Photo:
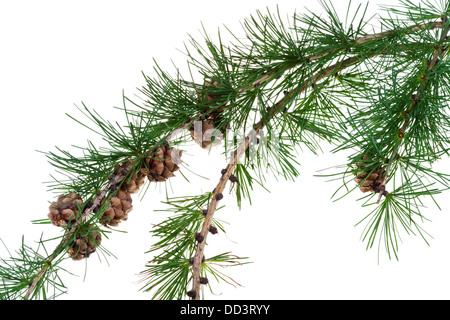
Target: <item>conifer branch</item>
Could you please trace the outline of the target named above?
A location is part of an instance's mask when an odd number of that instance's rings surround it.
[[[200,300],[201,271],[202,259],[204,256],[204,247],[206,243],[206,239],[210,229],[213,216],[218,203],[223,198],[222,194],[228,181],[232,175],[239,160],[252,143],[256,142],[256,137],[265,126],[268,120],[272,119],[274,116],[284,109],[287,104],[301,93],[321,80],[361,61],[360,57],[351,57],[321,70],[313,76],[311,80],[306,81],[286,95],[268,110],[268,119],[261,119],[254,127],[235,151],[232,152],[232,158],[222,175],[217,186],[212,193],[211,201],[207,209],[205,219],[197,238],[202,241],[198,241],[197,248],[193,261],[193,282],[192,289],[188,295],[195,300]]]
[[[341,71],[384,55],[408,53],[419,47],[419,59],[433,52],[425,73],[434,71],[445,51],[444,47],[450,28],[446,15],[442,16],[441,21],[422,22],[438,18],[428,11],[421,19],[412,19],[417,24],[366,35],[360,27],[346,29],[326,6],[332,22],[330,27],[317,16],[305,19],[308,29],[301,29],[306,40],[296,41],[285,35],[285,30],[269,30],[285,27],[272,25],[271,17],[264,20],[264,27],[254,25],[263,36],[249,46],[249,53],[236,48],[227,56],[221,43],[219,49],[206,39],[212,58],[200,53],[206,61],[197,65],[204,79],[203,85],[178,79],[174,80],[162,71],[156,81],[146,77],[148,88],[143,90],[150,100],[142,112],[125,110],[128,122],[129,134],[109,123],[96,113],[86,109],[89,116],[100,129],[98,133],[113,147],[104,155],[94,147],[86,148],[89,155],[81,159],[64,152],[66,158],[53,156],[52,160],[57,168],[84,177],[73,182],[74,186],[63,185],[68,190],[82,190],[93,199],[79,206],[75,217],[64,225],[64,233],[59,244],[48,257],[39,262],[39,267],[29,283],[23,299],[30,300],[46,280],[46,276],[58,262],[57,257],[70,247],[78,230],[91,219],[97,223],[106,206],[112,210],[114,191],[129,177],[131,172],[140,173],[150,181],[164,182],[180,167],[169,155],[169,144],[181,131],[192,130],[193,122],[209,120],[208,127],[224,131],[232,126],[245,127],[253,111],[256,116],[250,131],[234,150],[214,190],[201,196],[166,202],[182,213],[178,217],[158,225],[155,232],[162,239],[149,252],[161,250],[162,254],[152,260],[148,270],[149,290],[159,286],[157,294],[164,298],[179,298],[186,293],[188,280],[193,282],[187,296],[194,300],[201,299],[201,285],[208,284],[208,279],[202,277],[204,270],[206,241],[209,233],[217,234],[217,221],[213,220],[228,181],[241,185],[236,176],[240,168],[239,161],[262,134],[264,128],[280,127],[295,134],[280,142],[284,148],[289,140],[293,144],[302,142],[303,136],[311,133],[331,137],[338,129],[344,129],[343,113],[334,104],[339,98],[334,99],[321,92],[322,88],[353,98],[351,94],[367,85],[363,94],[372,92],[371,80],[377,81],[376,77],[366,79],[364,71],[357,70],[356,75],[349,74],[345,85],[338,77]],[[377,204],[387,193],[385,185],[395,171],[394,163],[399,158],[400,148],[420,103],[427,96],[428,76],[424,74],[420,85],[410,101],[403,103],[405,119],[391,121],[398,132],[396,143],[375,137],[372,129],[384,121],[388,117],[373,119],[373,125],[359,135],[342,142],[341,148],[376,149],[376,159],[372,160],[369,155],[363,155],[362,175],[358,177],[361,187],[371,176],[382,181],[370,185],[370,192],[379,193]],[[410,204],[401,205],[399,200],[414,201],[428,187],[423,183],[406,178],[407,182],[393,192],[398,198],[388,197],[375,211],[377,216],[371,226],[376,232],[366,233],[372,246],[377,230],[384,213],[392,210],[404,226],[411,215]],[[346,124],[356,128],[360,118],[373,116],[344,101],[342,105],[358,110],[348,116]],[[423,35],[423,42],[414,40],[408,43],[404,38],[435,29],[442,29],[438,45],[432,36]],[[396,247],[395,233],[385,235],[385,241]],[[121,198],[114,201],[121,214],[125,215]],[[288,175],[296,176],[296,171],[287,160]],[[379,159],[391,154],[388,164],[380,164]],[[137,116],[138,125],[129,121],[129,115]],[[429,173],[418,164],[413,170]],[[207,207],[200,216],[198,208],[206,203]],[[301,100],[300,95],[310,89],[310,95]],[[229,255],[219,255],[218,261],[227,260]],[[437,189],[427,190],[429,195],[438,193]],[[103,170],[89,168],[93,163]],[[388,70],[381,61],[381,72]],[[309,146],[312,140],[305,138],[305,144]],[[187,262],[186,253],[194,254]],[[378,149],[379,140],[385,144]],[[287,48],[280,48],[284,40]],[[253,49],[259,53],[252,56]],[[412,89],[406,86],[405,91]]]
[[[29,284],[29,288],[24,296],[24,300],[29,300],[35,291],[38,284],[42,279],[45,275],[49,268],[51,267],[54,260],[67,246],[70,242],[69,237],[73,232],[74,228],[75,228],[81,223],[85,222],[91,213],[98,208],[102,200],[106,198],[108,193],[112,190],[112,187],[117,185],[121,183],[126,177],[132,168],[132,165],[130,165],[125,168],[121,170],[118,174],[112,174],[110,180],[104,188],[95,198],[90,206],[82,213],[81,218],[77,220],[71,225],[65,228],[64,234],[61,241],[57,246],[52,253],[46,260],[42,268],[35,277]]]
[[[360,45],[371,41],[378,40],[385,37],[399,33],[410,32],[414,32],[427,29],[435,29],[442,28],[442,22],[437,21],[424,24],[416,25],[403,28],[395,30],[390,30],[382,32],[371,34],[366,35],[355,39],[353,43]],[[264,75],[249,86],[244,88],[239,89],[239,92],[244,92],[258,87],[267,81],[283,70],[277,69],[270,73]],[[325,57],[330,54],[340,50],[341,49],[335,49],[319,54],[315,54],[305,59],[310,62],[311,62]]]
[[[380,190],[379,195],[377,200],[377,204],[379,204],[381,200],[382,196],[387,194],[386,187],[386,183],[389,177],[393,163],[398,158],[399,154],[398,148],[400,147],[402,139],[404,138],[406,129],[412,118],[413,111],[423,96],[427,84],[429,80],[426,75],[421,75],[423,78],[423,82],[417,94],[414,94],[412,98],[413,101],[407,113],[406,118],[399,131],[398,138],[399,136],[399,141],[389,161],[386,173],[380,186]],[[444,51],[443,41],[447,38],[448,33],[450,29],[450,25],[447,25],[443,30],[440,38],[438,48],[434,51],[432,59],[428,61],[427,66],[427,72],[431,72],[438,62],[438,58],[441,56]],[[444,17],[441,22],[434,22],[433,25],[437,28],[441,28],[444,26],[444,22],[447,22],[448,18]],[[418,28],[412,28],[413,31]]]
[[[383,38],[384,37],[396,34],[396,33],[415,32],[428,29],[430,30],[435,29],[442,28],[443,24],[442,21],[436,21],[434,22],[433,22],[417,25],[407,27],[398,29],[384,31],[379,33],[371,34],[363,36],[355,40],[356,45],[357,44],[363,44],[367,42]]]
[[[31,282],[29,285],[29,288],[24,296],[24,300],[29,300],[31,295],[32,295],[36,288],[38,284],[42,279],[47,271],[51,266],[51,264],[56,255],[56,252],[59,247],[58,245],[58,247],[54,252],[48,259],[44,266],[41,270]]]
[[[223,173],[218,184],[212,193],[211,201],[207,209],[205,219],[197,238],[198,240],[197,249],[193,261],[193,272],[192,289],[187,294],[194,300],[200,300],[201,274],[201,270],[202,260],[204,256],[204,248],[206,243],[206,239],[210,229],[213,216],[218,203],[222,197],[222,193],[239,160],[248,148],[265,124],[277,114],[293,99],[308,88],[313,86],[323,79],[361,61],[361,57],[351,57],[321,70],[314,75],[311,80],[306,81],[295,89],[290,92],[272,107],[267,110],[268,115],[268,119],[262,119],[254,125],[251,131],[233,154],[233,156]],[[391,30],[361,37],[355,40],[355,43],[361,44],[376,40],[400,32],[410,31],[412,32],[427,29],[443,28],[442,22],[433,22],[431,23],[418,25],[397,30]],[[240,89],[240,93],[259,86],[270,79],[275,74],[280,70],[265,75],[256,81],[250,86],[244,89]],[[320,55],[315,55],[308,58],[311,61],[324,57],[336,50],[332,50]],[[365,58],[372,58],[380,54],[384,54],[387,52],[379,52]],[[435,63],[437,58],[437,51],[432,63]],[[448,28],[441,39],[445,39]],[[380,192],[380,197],[384,193]]]

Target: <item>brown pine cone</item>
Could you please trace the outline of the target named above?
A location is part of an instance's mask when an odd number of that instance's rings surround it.
[[[112,197],[108,200],[102,200],[101,203],[102,205],[106,203],[107,206],[100,220],[101,223],[106,226],[117,226],[122,221],[126,221],[128,218],[128,214],[132,209],[132,199],[130,193],[119,189],[115,197]]]
[[[211,109],[211,111],[206,114],[206,118],[201,120],[195,120],[201,122],[201,131],[196,132],[196,128],[195,121],[190,128],[190,132],[192,139],[204,149],[208,148],[212,144],[217,144],[217,141],[213,142],[211,140],[213,133],[217,139],[219,135],[214,130],[218,129],[223,136],[226,130],[226,125],[224,125],[219,128],[217,126],[221,121],[222,117],[221,113],[225,104],[219,108],[215,109]],[[208,103],[217,100],[221,97],[220,95],[209,93],[213,90],[208,90],[207,86],[208,87],[218,87],[223,86],[216,80],[212,79],[211,82],[205,81],[204,89],[198,91],[198,102],[206,102]]]
[[[76,239],[71,243],[71,247],[68,251],[69,256],[74,260],[81,260],[93,253],[100,244],[101,242],[101,234],[100,230],[96,227],[88,226],[86,231],[81,231],[76,235]]]
[[[380,191],[380,187],[385,177],[385,168],[381,166],[374,168],[368,168],[364,160],[371,158],[367,155],[363,155],[363,161],[358,162],[357,171],[355,181],[359,185],[359,189],[364,193],[369,192],[376,193]]]
[[[182,154],[182,151],[169,146],[168,143],[164,143],[160,148],[157,148],[156,152],[151,153],[145,162],[146,165],[144,170],[141,170],[141,172],[145,172],[149,181],[157,182],[161,182],[165,181],[169,178],[175,176],[174,173],[175,171],[179,170],[179,166],[177,165],[181,163],[180,158]]]
[[[137,193],[142,185],[145,183],[145,178],[146,176],[144,172],[139,171],[135,173],[134,173],[129,177],[126,178],[122,183],[120,189],[129,193]]]
[[[49,211],[48,217],[53,225],[58,226],[65,226],[74,221],[77,217],[78,211],[78,207],[82,205],[83,203],[82,199],[79,198],[78,194],[74,193],[71,193],[67,195],[60,195],[57,201],[53,202],[52,203],[49,208],[50,212]]]
[[[204,149],[208,148],[213,142],[211,138],[213,134],[217,136],[217,135],[214,131],[216,128],[211,119],[206,119],[201,121],[201,133],[199,129],[195,130],[196,126],[195,124],[190,128],[190,132],[192,139]],[[198,121],[200,120],[195,120]]]

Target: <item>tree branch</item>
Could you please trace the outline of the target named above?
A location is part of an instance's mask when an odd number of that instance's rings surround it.
[[[362,61],[360,57],[351,57],[337,63],[321,70],[310,79],[305,81],[287,94],[279,101],[275,105],[268,109],[268,119],[262,119],[256,123],[251,131],[235,151],[212,195],[212,199],[207,209],[206,216],[199,234],[200,236],[194,258],[193,265],[193,284],[192,291],[194,294],[193,299],[197,300],[200,299],[200,280],[202,259],[204,255],[204,248],[215,211],[219,201],[223,198],[222,193],[227,183],[236,167],[239,160],[257,136],[267,123],[264,121],[270,121],[275,115],[284,110],[286,105],[301,93],[319,81],[341,70]],[[68,227],[60,243],[44,263],[42,268],[32,280],[24,297],[25,300],[29,300],[44,277],[57,256],[62,252],[67,245],[67,241],[70,234],[70,230]],[[106,197],[112,186],[121,182],[127,175],[132,168],[132,164],[111,179],[93,201],[92,205],[82,213],[80,221],[78,221],[71,227],[76,227],[79,223],[84,222],[91,213],[100,205],[102,200]],[[431,23],[418,25],[397,30],[387,31],[361,37],[354,40],[354,44],[361,44],[372,41],[403,31],[409,31],[413,32],[429,28],[431,29],[442,28],[444,22],[435,22]],[[244,92],[259,86],[264,83],[271,80],[275,74],[286,71],[280,68],[270,73],[264,75],[249,86],[245,88],[240,89],[239,92]],[[340,49],[334,49],[321,54],[314,55],[306,58],[310,62],[324,57]],[[430,69],[436,65],[438,55],[442,54],[442,46],[436,52],[430,64]],[[186,123],[178,129],[171,133],[167,140],[171,139],[177,131],[186,129],[190,124]],[[409,122],[409,117],[400,130],[404,131]],[[448,33],[448,26],[441,38],[441,42]],[[413,102],[410,112],[414,109],[415,103]],[[388,168],[389,171],[392,162],[392,158]],[[370,58],[378,54],[374,54]]]
[[[221,177],[212,195],[212,199],[207,209],[207,213],[198,238],[199,239],[193,261],[193,280],[192,289],[188,295],[194,300],[200,300],[200,284],[202,260],[204,256],[204,249],[214,213],[218,203],[222,197],[222,193],[227,183],[239,160],[259,132],[266,124],[262,118],[254,127],[234,153],[234,155],[226,168],[226,172]],[[294,90],[292,90],[272,107],[268,109],[268,122],[278,113],[283,110],[286,104],[299,94],[303,92],[309,87],[328,76],[357,63],[361,61],[361,57],[351,57],[321,70],[314,75],[311,80],[306,81],[300,85]],[[387,31],[362,37],[355,40],[356,44],[360,44],[376,40],[383,37],[388,36],[400,31],[417,31],[429,28],[433,29],[442,27],[443,22],[432,22],[434,23],[423,24],[398,30]],[[280,71],[280,69],[269,75],[265,75],[248,87],[240,90],[240,92],[246,91],[267,81],[276,73]],[[309,57],[310,61],[323,57],[335,51],[331,50],[321,55],[316,55]],[[372,58],[383,53],[379,53],[365,58]]]
[[[427,29],[433,29],[442,28],[442,22],[437,21],[418,25],[411,26],[399,29],[391,30],[386,31],[373,34],[366,35],[355,39],[354,43],[359,45],[362,44],[389,36],[399,32],[414,32]],[[265,82],[270,80],[277,73],[283,71],[280,67],[269,74],[262,75],[262,77],[255,81],[249,86],[245,88],[241,88],[238,92],[244,92],[252,89],[259,86]],[[306,58],[306,60],[310,62],[325,57],[330,54],[343,49],[334,49],[326,52],[322,54],[316,54]],[[286,70],[294,68],[294,66]]]
[[[122,181],[127,175],[132,168],[131,164],[125,168],[114,177],[110,181],[96,197],[93,201],[93,204],[82,213],[80,221],[76,221],[70,228],[66,228],[64,235],[61,241],[51,254],[47,259],[43,267],[31,282],[30,281],[29,287],[24,297],[25,300],[29,300],[36,288],[38,284],[51,266],[54,260],[62,251],[66,247],[68,238],[71,232],[69,231],[71,230],[82,222],[86,221],[87,217],[100,205],[102,199],[104,199],[110,190],[112,186],[116,185]]]
[[[207,236],[212,220],[215,211],[218,203],[222,197],[222,193],[239,160],[248,148],[250,144],[264,127],[267,124],[261,119],[254,127],[239,146],[236,151],[233,152],[233,156],[226,168],[226,172],[222,176],[212,195],[212,199],[207,209],[207,213],[198,238],[202,240],[198,242],[196,253],[194,254],[193,268],[193,285],[191,293],[194,300],[200,300],[200,280],[202,259]],[[338,71],[357,63],[362,60],[357,57],[351,57],[324,69],[315,74],[311,80],[307,80],[289,93],[268,110],[268,116],[270,120],[279,112],[284,109],[285,105],[302,92],[306,90],[309,86]]]
[[[407,127],[411,120],[412,113],[420,100],[420,96],[424,93],[427,82],[428,83],[429,79],[425,76],[422,84],[415,98],[414,98],[405,120],[399,132],[404,136]],[[436,65],[438,61],[438,57],[444,52],[442,43],[446,38],[450,29],[450,25],[448,25],[443,31],[439,40],[440,44],[434,52],[433,57],[430,61],[428,65],[427,72],[431,71]],[[377,200],[377,204],[379,204],[386,186],[386,183],[394,161],[398,155],[398,148],[400,145],[402,140],[400,140],[393,153],[391,157],[387,168],[386,173],[380,186],[380,192]],[[443,22],[440,22],[440,27],[443,27]],[[435,22],[436,25],[439,22]]]

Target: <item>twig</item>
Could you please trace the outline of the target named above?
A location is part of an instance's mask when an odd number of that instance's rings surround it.
[[[222,193],[239,160],[248,148],[250,144],[266,124],[262,118],[254,127],[237,149],[234,154],[212,195],[212,199],[208,207],[207,212],[200,234],[204,238],[198,244],[194,258],[193,269],[193,290],[196,300],[200,298],[200,273],[204,247],[206,243],[206,238],[209,231],[214,213],[221,198]],[[361,61],[359,57],[353,57],[344,60],[320,71],[310,80],[306,81],[295,89],[290,92],[272,107],[268,111],[268,120],[272,119],[275,115],[281,111],[289,101],[312,85],[329,75]],[[62,251],[70,234],[69,228],[67,228],[61,242],[47,259],[43,267],[33,279],[30,283],[24,298],[26,300],[30,299],[37,286],[51,267],[54,260]],[[112,186],[122,181],[131,169],[132,164],[114,177],[95,198],[92,205],[84,211],[80,220],[84,222],[89,215],[100,205],[102,199],[106,197]],[[436,22],[429,24],[424,24],[410,27],[398,30],[388,31],[361,37],[355,40],[355,44],[360,44],[378,39],[403,30],[417,31],[428,28],[433,29],[442,27],[443,22]],[[267,74],[266,74],[246,88],[240,89],[239,92],[243,92],[259,86],[265,82],[270,80],[275,74],[283,70],[279,69]],[[310,61],[317,60],[334,52],[337,50],[331,50],[319,55],[314,55],[307,58]],[[168,136],[168,141],[178,132],[187,128],[190,124],[186,123]],[[433,58],[430,68],[434,67],[439,53],[443,52],[441,47]],[[75,223],[72,227],[76,227],[81,221]],[[443,35],[447,35],[448,27]],[[402,126],[406,128],[407,122]],[[388,171],[392,162],[391,160]]]
[[[366,35],[358,38],[354,40],[355,44],[362,44],[382,38],[398,32],[410,31],[413,32],[426,29],[433,29],[442,28],[443,23],[438,21],[435,22],[411,26],[399,29],[394,30],[390,30],[378,33]],[[267,81],[269,81],[273,76],[282,71],[282,68],[279,68],[269,73],[265,74],[250,85],[244,88],[239,89],[239,93],[248,91],[260,86]],[[173,139],[176,135],[185,129],[189,128],[192,124],[195,119],[200,119],[206,114],[202,114],[197,116],[193,119],[188,120],[186,123],[174,130],[167,138],[168,141]],[[305,59],[310,62],[322,58],[332,53],[341,50],[339,49],[334,49],[326,52],[322,54],[316,54]],[[315,133],[315,130],[307,127],[304,129]],[[290,67],[284,70],[284,72],[295,67],[295,66]],[[208,112],[209,114],[212,110]]]
[[[442,28],[444,22],[440,21],[434,21],[436,22],[432,22],[424,24],[406,27],[405,28],[390,30],[374,34],[364,36],[357,39],[354,41],[358,44],[361,44],[387,36],[395,33],[409,31],[414,32],[427,29],[433,29]]]
[[[100,204],[102,199],[106,197],[107,193],[110,191],[112,186],[117,184],[121,182],[127,175],[132,168],[132,165],[130,165],[123,169],[113,178],[110,181],[96,197],[93,201],[92,205],[82,213],[81,220],[72,225],[71,228],[66,228],[64,235],[61,241],[48,258],[45,264],[29,285],[29,287],[24,297],[25,300],[29,300],[36,287],[41,279],[43,278],[47,271],[51,266],[54,259],[61,253],[61,249],[65,247],[67,239],[70,234],[70,230],[79,225],[80,223],[85,221],[91,212],[93,212]]]
[[[192,289],[189,294],[193,300],[200,300],[200,284],[201,266],[204,255],[204,249],[210,225],[211,225],[213,216],[226,184],[235,168],[239,159],[248,148],[251,142],[266,124],[262,118],[253,128],[235,152],[231,160],[227,166],[226,171],[222,176],[212,195],[212,199],[208,207],[205,219],[202,226],[199,239],[193,261],[193,280]],[[284,109],[285,105],[292,99],[299,94],[303,92],[309,87],[332,74],[361,61],[361,57],[351,57],[321,70],[313,76],[311,80],[306,81],[295,89],[291,91],[272,107],[268,109],[268,117],[267,121],[271,120],[277,113]],[[401,31],[399,30],[393,30],[365,36],[354,40],[359,44],[375,40],[380,38]],[[428,28],[442,28],[443,22],[435,22],[430,24],[424,24],[403,29],[401,30],[407,30],[416,31]],[[248,87],[239,91],[246,91],[266,81],[278,71],[269,75],[265,75]],[[329,54],[336,50],[331,50],[319,56],[319,55],[310,57],[309,59],[317,59]],[[371,58],[384,53],[377,53],[365,58]]]
[[[200,300],[200,279],[202,258],[207,235],[209,230],[216,207],[221,198],[222,193],[227,183],[239,160],[256,136],[266,124],[262,118],[253,128],[236,150],[233,152],[233,156],[226,168],[226,172],[222,176],[212,195],[212,199],[208,207],[205,219],[199,233],[201,241],[198,242],[193,264],[193,285],[191,293],[194,300]],[[334,73],[360,61],[361,59],[357,57],[352,57],[337,63],[320,71],[310,80],[306,81],[286,95],[272,107],[268,111],[268,118],[271,119],[279,112],[284,109],[285,105],[298,94],[304,91],[313,84]]]
[[[429,80],[425,77],[423,81],[422,85],[420,89],[412,103],[405,120],[401,128],[400,127],[400,132],[404,135],[405,132],[408,125],[411,120],[411,116],[416,106],[420,100],[420,95],[422,95]],[[443,53],[443,49],[442,42],[445,40],[450,29],[450,25],[448,25],[446,29],[443,31],[439,42],[441,43],[438,48],[434,51],[433,58],[429,61],[427,72],[431,71],[436,65],[439,57]],[[401,144],[401,140],[400,140],[391,157],[387,168],[386,173],[380,186],[380,189],[385,189],[386,183],[394,161],[398,155],[398,148]],[[380,192],[377,200],[377,204],[379,204],[384,193]],[[440,26],[443,27],[443,22],[440,22]]]
[[[373,34],[366,35],[358,38],[354,40],[354,43],[359,45],[385,37],[399,32],[403,32],[408,31],[415,32],[421,30],[428,29],[426,28],[433,29],[442,28],[443,23],[438,21],[434,22],[423,24],[411,26],[399,29],[391,30],[386,31]],[[262,77],[252,83],[250,86],[240,89],[239,92],[244,92],[260,86],[260,85],[269,80],[276,74],[283,70],[280,68],[275,70],[268,74],[263,75]],[[324,57],[342,49],[333,49],[326,52],[322,54],[317,54],[306,58],[306,60],[310,62]],[[285,69],[288,70],[294,68],[295,66],[290,67],[292,68]]]

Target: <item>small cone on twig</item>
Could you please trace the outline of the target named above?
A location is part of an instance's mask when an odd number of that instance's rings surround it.
[[[178,165],[182,163],[181,162],[180,158],[182,154],[182,151],[169,146],[169,145],[166,141],[161,147],[157,148],[155,152],[152,152],[149,156],[145,161],[145,168],[142,169],[141,172],[146,175],[150,182],[163,182],[172,177],[175,176],[174,172],[180,169]]]
[[[142,172],[142,170],[140,170],[128,176],[120,183],[120,189],[124,191],[132,194],[138,192],[140,188],[145,182],[145,172]],[[128,161],[123,163],[115,169],[114,174],[115,175],[121,174],[121,173],[125,171],[128,166],[132,165],[132,161]],[[128,173],[127,171],[126,174]]]
[[[101,242],[101,234],[100,230],[96,227],[89,225],[86,230],[81,231],[76,235],[75,240],[71,244],[70,248],[68,251],[69,256],[74,260],[78,261],[90,256],[94,252]]]
[[[71,193],[67,195],[60,195],[57,201],[52,202],[49,208],[50,212],[48,213],[48,217],[53,225],[58,226],[65,226],[69,224],[74,222],[77,217],[78,213],[78,209],[83,203],[82,199],[75,193]]]
[[[102,200],[101,204],[105,209],[100,221],[104,226],[118,226],[120,222],[128,220],[128,214],[132,209],[132,199],[131,195],[138,192],[145,182],[146,176],[150,181],[157,182],[161,182],[173,176],[175,171],[179,170],[181,151],[174,148],[170,148],[168,142],[164,142],[162,146],[151,152],[145,160],[145,165],[139,170],[135,170],[129,175],[129,167],[134,164],[130,161],[124,162],[115,168],[111,178],[121,175],[127,176],[121,182],[112,186],[116,189],[110,189],[113,191],[118,190],[111,198]]]
[[[216,109],[211,109],[211,111],[206,114],[205,118],[195,120],[193,124],[190,128],[190,132],[192,139],[204,149],[208,148],[209,146],[217,144],[219,140],[218,138],[224,135],[226,130],[226,126],[225,124],[220,127],[216,127],[221,123],[222,117],[221,112],[224,106]],[[205,81],[204,90],[198,91],[198,101],[203,102],[210,103],[220,99],[221,95],[209,93],[208,86],[210,88],[223,86],[216,80],[212,80],[211,82]]]
[[[128,214],[132,209],[132,200],[131,193],[123,190],[118,190],[117,194],[109,199],[104,199],[100,202],[103,206],[106,202],[106,209],[103,214],[100,220],[101,223],[106,226],[118,226],[121,221],[126,221],[128,218]]]
[[[146,173],[145,170],[134,171],[129,176],[127,168],[134,164],[130,161],[126,161],[119,166],[114,170],[113,177],[121,174],[126,176],[118,185],[119,187],[115,186],[115,189],[110,189],[118,191],[109,199],[102,199],[100,203],[105,206],[105,211],[99,221],[105,226],[118,226],[119,222],[128,220],[128,214],[132,209],[132,199],[131,194],[137,193],[145,182]]]
[[[364,193],[369,192],[375,193],[380,192],[380,187],[386,175],[384,166],[378,166],[374,168],[368,168],[367,163],[370,158],[367,154],[362,157],[363,161],[359,161],[356,169],[357,169],[355,181],[359,185],[359,189]]]

